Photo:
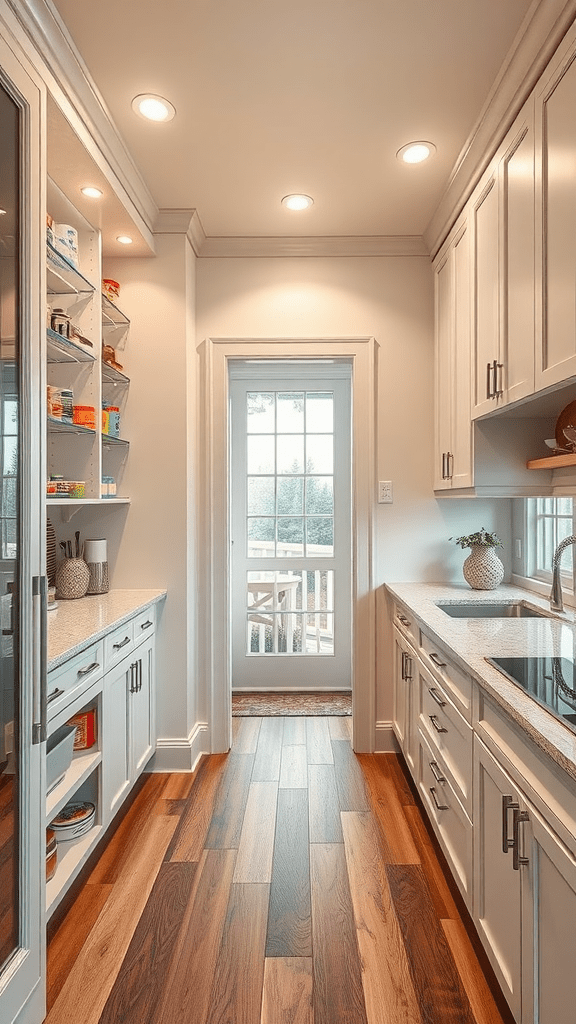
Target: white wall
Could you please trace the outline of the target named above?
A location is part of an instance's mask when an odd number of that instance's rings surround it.
[[[459,581],[465,553],[448,539],[484,526],[499,533],[505,545],[502,556],[509,573],[511,517],[510,500],[436,499],[433,492],[433,280],[429,260],[415,257],[375,258],[207,259],[197,261],[197,341],[210,337],[342,337],[374,335],[379,345],[377,376],[377,478],[393,480],[394,504],[375,506],[374,557],[376,587],[387,581]],[[391,719],[391,694],[388,638],[379,654],[377,718],[383,722]]]

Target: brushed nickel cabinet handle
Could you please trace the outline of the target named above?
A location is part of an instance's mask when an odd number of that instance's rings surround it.
[[[430,787],[429,790],[432,796],[433,801],[437,809],[441,811],[449,809],[449,805],[440,804],[436,796],[436,791],[434,787]]]
[[[494,397],[492,389],[492,364],[489,362],[487,365],[486,398],[488,399]]]
[[[126,636],[124,640],[122,642],[113,644],[113,649],[117,650],[123,648],[126,644],[130,643],[130,637]]]
[[[136,687],[134,681],[134,670],[136,666],[136,663],[132,663],[129,668],[130,674],[130,693],[132,694],[136,692]]]
[[[147,620],[145,623],[141,624],[141,629],[144,630],[149,628],[154,625],[152,620]]]
[[[406,660],[405,664],[406,668],[406,673],[405,677],[406,681],[412,681],[412,671],[413,667],[411,655],[406,654]]]
[[[411,621],[407,619],[407,617],[402,614],[399,614],[398,617],[399,621],[407,628],[411,628]]]
[[[438,692],[434,687],[429,687],[429,692],[435,702],[441,707],[445,706],[447,702],[443,700],[441,696]]]
[[[519,808],[519,804],[513,800],[513,797],[509,795],[502,795],[502,849],[503,853],[507,854],[514,844],[514,840],[508,837],[508,814],[509,810],[515,810]]]
[[[449,452],[447,453],[448,467],[448,477],[450,480],[453,478],[454,464],[454,457],[453,453]]]
[[[98,662],[93,662],[84,668],[77,671],[77,675],[81,677],[88,674],[93,671],[100,667]]]
[[[448,666],[440,659],[439,655],[434,652],[430,652],[429,656],[436,666],[440,668],[445,668]]]
[[[429,719],[430,719],[435,730],[439,733],[446,733],[449,731],[441,725],[436,715],[428,715]]]
[[[499,397],[503,395],[503,363],[495,363],[495,396]]]
[[[521,811],[516,808],[513,811],[513,843],[512,847],[513,855],[513,870],[519,870],[520,866],[524,866],[529,864],[529,858],[520,855],[519,845],[520,839],[520,825],[524,822],[529,821],[529,815],[527,811]]]
[[[442,784],[446,783],[446,778],[442,774],[440,770],[436,761],[431,761],[433,762],[429,762],[429,766],[436,781]]]
[[[57,688],[53,691],[47,695],[47,704],[49,704],[63,694],[65,691]]]

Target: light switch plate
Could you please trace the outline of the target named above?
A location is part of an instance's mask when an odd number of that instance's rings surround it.
[[[379,481],[378,488],[378,503],[393,503],[393,492],[392,481]]]

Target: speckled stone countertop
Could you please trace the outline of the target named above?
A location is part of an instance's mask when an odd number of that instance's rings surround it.
[[[453,618],[436,606],[438,602],[508,603],[518,600],[549,613],[549,602],[529,591],[510,585],[503,585],[492,591],[475,591],[464,585],[398,583],[386,585],[386,589],[417,617],[427,633],[449,648],[460,667],[477,681],[520,725],[540,747],[576,780],[576,733],[557,719],[523,690],[486,661],[486,657],[562,657],[576,662],[576,613],[570,608],[560,616],[541,618],[495,619],[477,618]]]
[[[113,628],[128,620],[149,605],[162,601],[166,595],[166,590],[113,590],[106,594],[88,596],[75,600],[58,600],[56,609],[48,612],[48,671],[57,667],[74,655],[101,638]]]

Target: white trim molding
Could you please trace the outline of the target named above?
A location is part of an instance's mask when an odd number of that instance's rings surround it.
[[[146,767],[146,772],[193,772],[201,756],[208,753],[210,748],[209,731],[209,725],[205,722],[197,722],[187,737],[160,737],[157,741],[156,751],[151,761]]]
[[[160,209],[157,214],[154,224],[154,233],[179,234],[185,234],[189,241],[196,255],[200,257],[206,238],[197,209]]]
[[[200,346],[203,369],[203,421],[206,425],[202,503],[204,527],[201,543],[204,559],[201,574],[203,620],[200,625],[201,672],[206,681],[212,746],[211,752],[227,751],[231,744],[231,683],[229,507],[228,362],[233,359],[348,359],[352,365],[353,535],[353,591],[352,600],[353,658],[353,745],[355,750],[370,752],[375,748],[375,702],[376,636],[373,552],[373,503],[375,472],[374,433],[376,371],[376,342],[374,338],[333,338],[304,338],[251,339],[208,338]]]
[[[374,750],[378,753],[394,753],[396,754],[400,752],[400,747],[396,738],[392,722],[384,721],[377,721],[375,728],[375,743]]]
[[[419,236],[275,236],[268,237],[206,237],[201,249],[197,254],[203,258],[274,258],[297,257],[376,257],[385,256],[428,257],[429,253],[423,238]]]

